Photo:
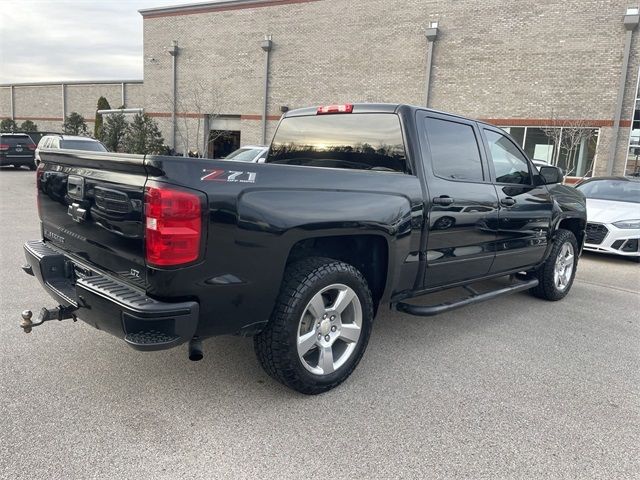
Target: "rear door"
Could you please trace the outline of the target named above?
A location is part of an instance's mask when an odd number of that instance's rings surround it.
[[[546,185],[535,185],[534,176],[535,168],[516,144],[499,129],[483,126],[483,132],[490,161],[491,173],[494,180],[499,203],[496,258],[491,270],[493,274],[535,264],[542,261],[550,232],[553,202]]]
[[[145,286],[144,230],[143,218],[144,198],[144,188],[147,178],[143,156],[108,153],[101,154],[88,152],[81,155],[50,150],[41,152],[41,163],[37,173],[38,205],[44,238],[83,261],[92,264],[134,283]]]
[[[428,194],[425,204],[429,214],[426,253],[427,266],[424,281],[425,288],[441,286],[485,275],[489,272],[495,256],[495,226],[497,222],[497,198],[484,157],[480,134],[475,122],[438,114],[421,112],[418,123]]]

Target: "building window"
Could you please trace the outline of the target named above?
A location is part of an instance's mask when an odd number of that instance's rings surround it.
[[[632,122],[629,141],[629,145],[626,163],[625,172],[626,175],[640,175],[640,72],[639,70],[638,79],[638,85],[636,95],[635,108],[631,120]]]
[[[583,177],[592,175],[597,143],[600,129],[585,127],[576,122],[576,125],[571,125],[560,127],[503,127],[523,149],[529,158],[540,160],[559,167],[565,171],[567,176]]]

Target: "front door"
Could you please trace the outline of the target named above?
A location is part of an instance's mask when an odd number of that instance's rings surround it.
[[[498,130],[490,127],[484,127],[483,132],[491,160],[490,164],[500,205],[497,233],[496,258],[491,270],[493,274],[533,265],[541,261],[544,255],[550,233],[553,203],[546,185],[535,185],[534,168],[523,153],[510,138]]]
[[[421,113],[423,117],[419,124],[424,171],[428,190],[428,197],[425,202],[429,217],[426,250],[425,288],[436,287],[486,275],[490,270],[495,254],[495,228],[498,220],[497,199],[495,188],[491,182],[481,145],[480,133],[475,123],[443,115]]]

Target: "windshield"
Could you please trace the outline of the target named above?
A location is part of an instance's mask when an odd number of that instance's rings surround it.
[[[640,203],[640,182],[620,180],[594,180],[583,184],[577,187],[587,198],[596,199],[636,203]]]
[[[61,143],[61,148],[78,150],[93,151],[106,152],[107,150],[102,143],[95,141],[71,140],[63,140]]]
[[[266,162],[271,163],[320,167],[372,170],[395,172],[408,172],[399,117],[394,114],[371,114],[344,114],[292,117],[283,119],[275,135]]]
[[[241,148],[228,155],[225,159],[227,160],[231,160],[243,162],[253,162],[261,151],[261,149],[249,148]]]

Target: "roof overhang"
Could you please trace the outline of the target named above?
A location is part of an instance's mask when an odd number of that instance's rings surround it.
[[[246,9],[294,4],[315,2],[320,0],[215,0],[213,1],[193,3],[164,7],[142,9],[138,11],[144,19],[151,18],[205,13],[222,11]]]

